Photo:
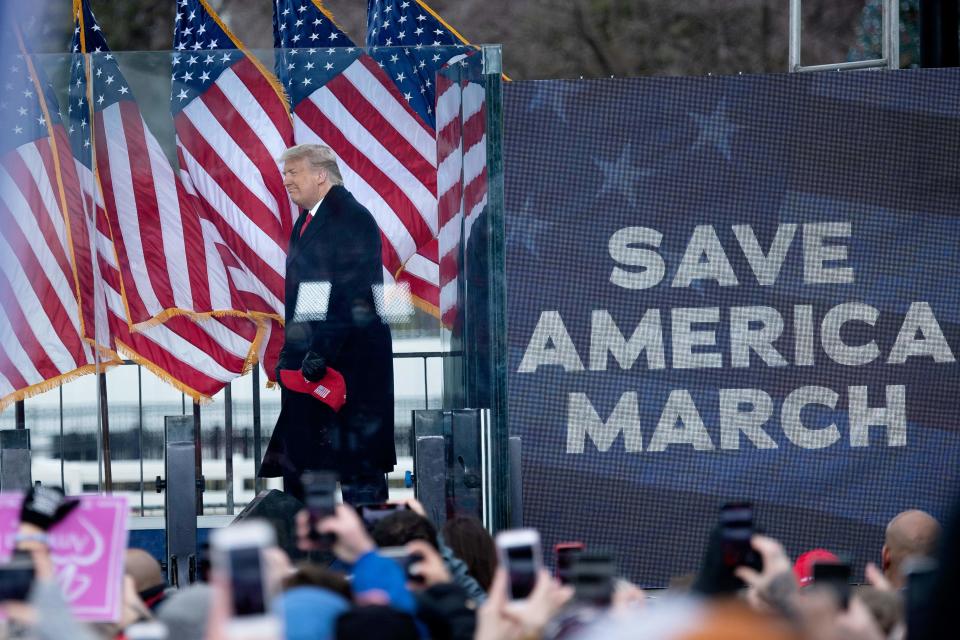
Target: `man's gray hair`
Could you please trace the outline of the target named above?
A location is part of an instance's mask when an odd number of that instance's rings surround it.
[[[324,145],[316,144],[301,144],[286,149],[279,160],[285,163],[292,160],[306,160],[315,170],[325,170],[331,183],[336,184],[342,184],[343,180],[337,162],[336,156],[330,148]]]

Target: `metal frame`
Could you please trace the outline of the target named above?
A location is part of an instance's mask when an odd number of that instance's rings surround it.
[[[26,491],[32,484],[32,474],[30,439],[30,429],[8,429],[0,431],[0,491]]]
[[[165,443],[165,477],[157,481],[157,492],[164,491],[165,538],[168,582],[175,587],[183,587],[195,581],[197,564],[197,505],[202,505],[202,476],[198,477],[195,462],[195,455],[197,444],[197,423],[193,417],[186,415],[164,417]]]
[[[487,140],[488,203],[490,234],[489,258],[490,280],[489,304],[490,314],[491,402],[489,454],[490,485],[489,524],[495,532],[511,527],[512,519],[512,494],[506,378],[507,358],[507,341],[505,262],[506,258],[504,211],[502,71],[502,54],[500,45],[483,45],[483,81],[486,94],[487,116],[486,130]]]
[[[899,51],[899,0],[882,0],[882,57],[877,59],[806,66],[801,65],[802,11],[801,0],[790,0],[789,21],[789,72],[805,72],[841,70],[874,69],[882,68],[899,69],[900,56]]]
[[[233,473],[232,456],[235,432],[234,428],[232,388],[228,385],[225,389],[224,400],[224,451],[227,456],[226,505],[227,513],[232,516],[236,512],[235,497],[233,493]],[[133,361],[127,359],[121,366],[137,366],[137,390],[138,410],[135,430],[140,452],[139,466],[140,476],[140,493],[139,508],[132,502],[131,507],[136,509],[140,516],[145,516],[143,451],[144,447],[144,423],[142,377],[142,368]],[[430,409],[429,361],[459,356],[457,352],[427,351],[393,353],[393,360],[404,360],[421,359],[423,367],[423,409]],[[255,446],[261,439],[259,375],[251,375],[250,380],[254,390],[253,401],[255,408],[252,438],[255,444],[254,453],[259,465],[259,453],[263,448]],[[59,387],[56,392],[59,397],[59,457],[61,485],[65,485],[64,428],[63,391]],[[100,491],[105,490],[103,467],[105,459],[102,448],[104,443],[102,429],[98,424],[97,433]],[[15,402],[15,429],[26,429],[25,400]],[[98,418],[101,414],[100,405],[100,386],[96,395]],[[186,415],[188,406],[182,393],[181,411]],[[206,505],[219,508],[224,505]]]

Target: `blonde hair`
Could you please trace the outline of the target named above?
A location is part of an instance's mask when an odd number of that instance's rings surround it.
[[[326,171],[330,182],[334,184],[343,184],[343,179],[334,153],[328,146],[317,144],[300,144],[286,149],[279,160],[285,163],[289,161],[306,160],[314,169]]]

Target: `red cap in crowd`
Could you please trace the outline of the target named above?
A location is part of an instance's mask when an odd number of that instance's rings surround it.
[[[280,370],[280,383],[288,390],[309,394],[328,405],[335,411],[339,411],[345,402],[346,398],[346,386],[343,376],[333,368],[327,367],[327,374],[320,381],[310,381],[305,379],[300,369],[292,370],[284,369]]]

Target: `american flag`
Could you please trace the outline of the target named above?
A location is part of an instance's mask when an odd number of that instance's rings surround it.
[[[177,177],[158,142],[145,123],[134,96],[104,38],[87,0],[80,4],[73,40],[73,52],[102,54],[85,61],[78,57],[71,68],[71,97],[68,109],[81,115],[76,125],[81,152],[96,146],[94,160],[121,268],[121,281],[126,297],[128,321],[134,325],[163,318],[182,312],[204,313],[235,308],[229,296],[229,282],[222,269],[211,268],[207,259],[220,260],[216,255],[209,256],[196,204]],[[84,117],[92,111],[90,122]]]
[[[153,217],[145,224],[156,225],[159,208],[179,206],[181,222],[191,210],[190,194],[179,182],[164,155],[151,155],[150,171],[143,172],[143,161],[128,161],[133,156],[157,145],[132,97],[128,86],[86,0],[77,8],[69,96],[70,132],[80,203],[91,247],[90,283],[82,287],[85,316],[96,316],[97,342],[107,353],[121,352],[196,399],[207,398],[250,367],[263,330],[251,320],[238,317],[195,318],[172,314],[161,324],[152,322],[132,327],[127,310],[144,308],[140,286],[147,280],[133,277],[127,285],[122,274],[137,272],[128,252],[121,253],[118,230],[136,224],[127,218],[140,216],[139,203],[116,207],[117,222],[110,221],[109,203],[125,202],[116,192],[121,181],[104,178],[104,172],[122,171],[116,166],[121,158],[134,165],[128,172],[137,173],[137,184],[168,182],[166,195],[179,201],[174,203],[154,197],[158,209],[148,208]],[[210,234],[192,228],[202,240],[211,294],[215,297],[231,293],[229,283],[227,272],[219,258],[224,249],[217,246]],[[145,253],[155,253],[158,246],[138,238],[137,243]],[[135,148],[130,131],[140,131]],[[123,98],[110,102],[110,90]],[[163,224],[177,224],[178,220],[166,218]],[[111,117],[121,118],[113,127]],[[203,228],[202,221],[193,222]],[[154,267],[165,268],[162,262]]]
[[[482,63],[480,56],[472,56],[460,62],[459,74],[441,73],[437,78],[438,156],[441,160],[438,175],[440,233],[438,239],[441,317],[445,326],[452,326],[459,302],[458,275],[462,267],[458,257],[468,241],[471,229],[487,202],[486,113],[485,88],[478,80],[482,70],[478,68]]]
[[[383,258],[386,282],[391,282],[405,265],[416,259],[417,251],[432,242],[437,231],[436,202],[436,151],[433,130],[417,113],[381,66],[369,55],[355,46],[336,25],[320,3],[307,0],[275,0],[274,13],[275,47],[290,49],[278,55],[277,70],[290,94],[296,143],[320,143],[329,146],[339,158],[345,186],[375,216],[383,237]],[[423,307],[435,312],[438,292],[434,283],[432,292],[418,283],[407,283]]]
[[[448,25],[425,4],[417,2],[389,0],[368,0],[366,45],[371,48],[371,54],[388,73],[413,108],[432,128],[436,128],[434,109],[436,98],[435,75],[439,69],[462,58],[475,50],[453,28]]]
[[[374,55],[406,95],[414,96],[410,103],[418,105],[435,128],[438,153],[438,234],[434,242],[424,248],[416,258],[408,263],[409,274],[401,274],[401,278],[415,274],[422,279],[434,273],[438,289],[437,304],[444,325],[451,326],[456,312],[457,298],[458,249],[466,239],[470,226],[486,203],[485,109],[483,86],[468,81],[454,82],[435,74],[449,64],[478,65],[479,56],[470,55],[477,50],[425,3],[418,0],[368,0],[367,46],[402,46],[401,55],[374,50]],[[435,104],[435,113],[429,109]]]
[[[189,183],[214,227],[232,255],[229,271],[245,302],[245,308],[267,326],[270,338],[262,343],[260,356],[269,380],[273,380],[276,357],[284,337],[278,320],[283,317],[286,249],[298,212],[285,190],[277,160],[293,142],[293,128],[281,83],[241,46],[205,0],[178,0],[174,29],[174,56],[171,103],[177,135],[178,154],[185,182]]]
[[[205,0],[177,0],[175,23],[171,108],[174,118],[181,169],[211,222],[238,263],[230,267],[235,282],[246,300],[246,309],[279,318],[283,316],[285,257],[292,226],[299,214],[285,191],[277,159],[293,142],[293,130],[282,89],[276,78],[243,49]]]
[[[37,74],[31,59],[25,55],[23,45],[13,48],[21,36],[5,34],[4,84],[0,93],[0,209],[0,325],[0,409],[11,403],[94,369],[94,354],[84,335],[78,299],[79,280],[72,260],[70,222],[68,218],[65,188],[58,176],[58,165],[69,160],[69,146],[53,93]]]

